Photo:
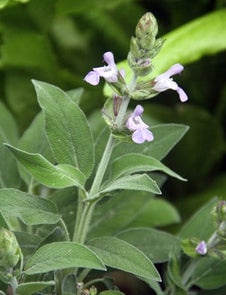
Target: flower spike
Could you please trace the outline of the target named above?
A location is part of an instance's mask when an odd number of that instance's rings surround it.
[[[154,83],[155,83],[154,87],[152,87],[152,89],[158,92],[162,92],[167,90],[170,89],[177,91],[178,94],[181,101],[182,102],[184,102],[188,100],[188,96],[187,95],[182,88],[178,86],[178,84],[170,77],[176,74],[179,74],[183,71],[184,67],[180,64],[174,64],[172,67],[165,72],[161,74],[154,79]]]

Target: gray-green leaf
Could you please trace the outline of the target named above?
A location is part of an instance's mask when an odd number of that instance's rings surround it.
[[[60,164],[69,164],[77,167],[88,177],[93,169],[94,161],[94,153],[93,140],[89,125],[84,114],[77,104],[72,101],[68,95],[59,88],[47,83],[37,81],[33,81],[38,98],[39,103],[44,112],[46,127],[46,132],[56,160]]]
[[[91,269],[105,270],[105,266],[97,255],[91,250],[87,247],[76,243],[68,242],[56,242],[45,245],[38,249],[36,253],[32,256],[28,262],[25,267],[25,273],[30,275],[32,274],[49,272],[50,271],[68,268],[76,267],[93,268]]]
[[[207,239],[212,235],[215,230],[215,226],[214,226],[211,214],[211,212],[213,208],[217,203],[217,198],[214,198],[195,213],[184,225],[181,230],[179,234],[179,237],[183,239],[194,237],[198,237],[197,238],[206,240]]]
[[[59,221],[60,217],[57,212],[55,205],[50,201],[46,199],[36,196],[31,195],[21,191],[13,189],[2,189],[0,192],[0,211],[7,217],[13,216],[18,217],[26,224],[34,225],[35,224],[53,224]]]
[[[126,175],[139,172],[143,172],[160,171],[164,172],[169,175],[179,179],[181,180],[185,180],[185,179],[181,177],[156,159],[152,157],[143,155],[141,154],[132,153],[130,154],[124,155],[118,158],[113,162],[112,167],[112,177],[113,179],[118,178],[123,175]]]
[[[150,278],[156,281],[161,281],[160,275],[149,258],[143,253],[139,250],[130,244],[126,242],[116,238],[112,237],[103,237],[97,238],[92,240],[88,242],[89,247],[102,259],[105,264],[111,267],[132,273],[132,274],[146,278]]]
[[[152,179],[146,174],[135,174],[133,175],[125,176],[115,180],[105,186],[101,192],[102,193],[110,192],[115,190],[122,189],[135,190],[142,191],[146,191],[157,194],[161,194],[161,192],[156,182]]]
[[[174,247],[180,245],[180,240],[176,237],[168,233],[162,231],[149,228],[136,228],[132,229],[128,229],[117,234],[117,237],[131,244],[142,251],[148,257],[155,263],[159,263],[163,262],[168,261],[170,250]]]
[[[6,145],[21,165],[23,165],[33,176],[37,180],[42,184],[51,188],[63,188],[73,186],[78,186],[83,188],[86,179],[83,173],[73,166],[65,164],[66,165],[56,165],[56,166],[51,163],[40,154],[34,154],[23,151],[9,145]]]
[[[29,295],[34,294],[34,292],[40,291],[41,290],[49,286],[54,286],[55,284],[55,282],[53,281],[42,281],[38,282],[31,282],[19,284],[17,288],[16,289],[17,294]]]

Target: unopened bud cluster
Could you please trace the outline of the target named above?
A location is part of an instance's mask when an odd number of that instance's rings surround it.
[[[16,266],[19,261],[21,257],[21,251],[15,236],[14,233],[4,228],[1,228],[0,231],[0,276],[1,280],[6,281],[8,276],[13,268]]]
[[[158,27],[156,19],[152,13],[148,12],[149,13],[144,14],[137,24],[135,32],[136,36],[131,38],[130,51],[127,58],[129,65],[133,70],[137,76],[145,76],[149,74],[153,69],[151,59],[160,51],[163,42],[160,38],[156,40],[156,36],[158,32]]]

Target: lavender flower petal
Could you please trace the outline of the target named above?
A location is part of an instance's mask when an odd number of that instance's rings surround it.
[[[108,65],[106,66],[93,68],[93,71],[89,72],[84,79],[84,80],[92,85],[97,85],[99,82],[100,77],[103,77],[107,82],[114,83],[118,81],[118,71],[117,67],[115,63],[113,54],[110,52],[106,52],[104,55],[104,60]]]
[[[126,123],[126,125],[128,129],[133,131],[142,128],[148,128],[149,126],[143,122],[140,116],[142,115],[143,111],[143,107],[141,105],[137,105],[137,106],[132,114],[128,119]]]
[[[195,252],[201,255],[205,255],[207,252],[207,246],[205,242],[206,241],[201,241],[198,245],[195,250]]]
[[[145,140],[149,142],[153,140],[154,138],[152,132],[145,128],[142,128],[138,129],[133,133],[132,138],[133,141],[138,144],[141,144],[145,142]]]
[[[182,88],[180,88],[176,82],[170,77],[174,75],[182,72],[184,68],[181,64],[174,64],[172,67],[165,72],[161,74],[154,79],[155,85],[151,88],[154,88],[152,89],[158,92],[162,92],[167,90],[170,89],[177,91],[179,95],[180,100],[183,102],[187,101],[188,100],[188,96],[187,95]]]
[[[179,86],[177,90],[176,90],[179,95],[179,97],[182,103],[183,102],[184,102],[188,100],[188,97],[184,90],[181,88]]]
[[[184,70],[184,68],[181,64],[177,63],[177,64],[172,65],[166,72],[161,75],[164,75],[169,78],[170,77],[174,75],[179,74]]]
[[[98,73],[94,71],[90,71],[85,77],[84,80],[90,84],[95,86],[99,84],[100,78],[99,74]]]

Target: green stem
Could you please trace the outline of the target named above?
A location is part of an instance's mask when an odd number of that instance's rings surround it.
[[[66,225],[63,219],[61,218],[59,221],[60,225],[64,232],[65,238],[66,241],[70,241],[70,238],[68,230]]]
[[[18,284],[17,280],[15,276],[13,276],[11,280],[11,282],[12,294],[14,295],[18,294],[16,293],[16,289],[18,285]]]
[[[86,268],[86,269],[83,270],[78,277],[77,281],[79,282],[83,282],[85,278],[91,270],[91,269]]]
[[[190,283],[189,282],[193,273],[197,266],[200,260],[198,259],[193,259],[190,263],[185,271],[182,276],[182,284],[187,290],[190,286]]]
[[[81,219],[83,211],[83,193],[80,188],[78,191],[77,209],[76,220],[74,230],[72,241],[75,242],[77,242],[79,239],[79,229],[81,225]]]
[[[63,281],[62,272],[61,270],[56,270],[58,271],[55,271],[54,275],[55,279],[54,277],[55,283],[55,294],[57,295],[61,295],[62,293],[62,285]]]
[[[106,147],[101,160],[98,167],[93,183],[90,190],[90,195],[92,196],[96,195],[99,191],[99,189],[103,179],[105,173],[111,156],[113,150],[114,144],[114,139],[112,135],[113,134],[110,134]]]
[[[97,201],[92,201],[94,202],[86,202],[84,205],[83,211],[81,216],[79,226],[77,229],[78,230],[74,240],[72,241],[82,244],[86,241],[85,240],[88,233],[89,227],[89,226],[92,216],[93,211]]]

